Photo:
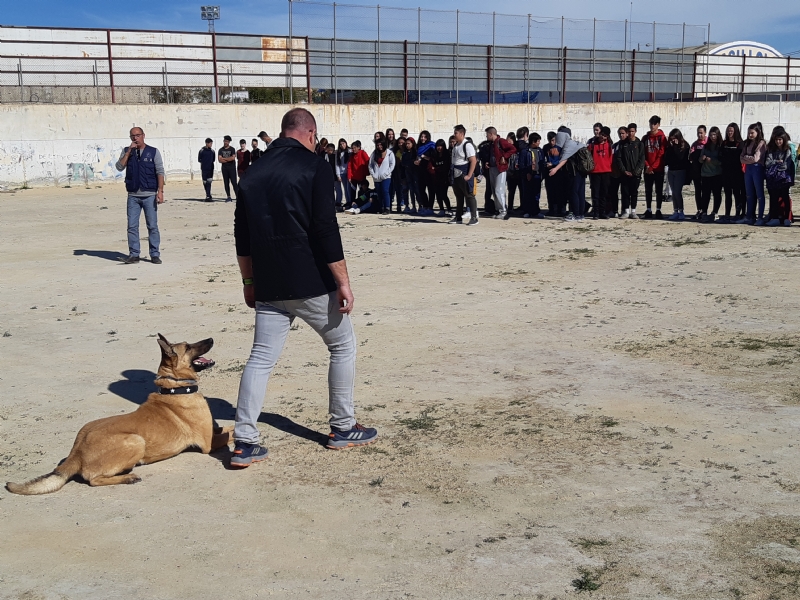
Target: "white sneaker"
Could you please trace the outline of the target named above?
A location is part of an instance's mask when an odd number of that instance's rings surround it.
[[[353,214],[360,214],[360,208],[354,208],[353,210]]]
[[[493,219],[504,219],[506,215],[506,212],[501,212],[494,215]]]

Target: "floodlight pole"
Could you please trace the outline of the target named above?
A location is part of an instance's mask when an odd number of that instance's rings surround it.
[[[213,34],[215,33],[215,20],[218,20],[220,17],[220,6],[215,6],[204,5],[200,7],[201,9],[201,19],[208,21],[208,33]]]

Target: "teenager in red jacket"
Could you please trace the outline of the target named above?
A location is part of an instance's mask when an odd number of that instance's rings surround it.
[[[492,187],[495,205],[497,213],[494,218],[499,219],[504,219],[507,213],[506,194],[506,175],[509,164],[509,160],[517,151],[516,147],[512,144],[498,135],[497,130],[493,127],[488,127],[485,131],[487,140],[492,146],[488,165],[489,169],[489,182]]]
[[[606,199],[609,192],[613,155],[610,141],[611,131],[609,127],[601,126],[599,134],[591,140],[587,147],[591,153],[594,160],[595,168],[589,175],[592,203],[593,219],[608,219],[606,212]]]
[[[661,210],[663,199],[663,193],[665,173],[664,157],[668,142],[666,136],[660,128],[660,117],[653,115],[649,121],[650,130],[642,140],[645,151],[645,165],[644,174],[646,209],[644,219],[653,219],[653,214],[651,210],[654,184],[656,189],[656,210],[655,219],[663,219]]]
[[[353,190],[358,190],[361,183],[366,182],[369,171],[370,156],[362,149],[360,141],[356,140],[351,145],[352,151],[352,155],[349,160],[347,167],[347,171],[348,179]]]

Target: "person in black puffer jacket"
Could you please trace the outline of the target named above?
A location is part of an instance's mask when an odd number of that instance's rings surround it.
[[[731,222],[730,215],[734,199],[735,201],[735,216],[733,221],[739,220],[745,216],[746,202],[744,190],[744,174],[740,158],[742,146],[742,139],[738,123],[730,123],[727,128],[725,138],[721,150],[721,157],[723,173],[723,188],[725,196],[725,216],[718,218],[720,222]]]
[[[448,188],[450,184],[451,168],[451,151],[447,148],[447,144],[442,138],[436,141],[435,149],[431,159],[433,162],[435,173],[433,177],[435,195],[439,208],[438,217],[452,216],[452,210],[448,195]]]

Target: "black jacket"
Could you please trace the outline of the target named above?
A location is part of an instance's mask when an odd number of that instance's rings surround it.
[[[742,144],[734,141],[725,140],[720,150],[723,173],[728,174],[743,175],[742,166],[740,159]]]
[[[682,149],[680,146],[670,143],[666,149],[664,157],[664,164],[668,167],[670,171],[688,170],[692,167],[689,161],[689,152],[690,148],[687,143]]]
[[[205,173],[209,172],[213,172],[217,158],[216,152],[214,150],[207,147],[200,148],[198,155],[198,161],[201,165],[201,171]]]
[[[618,169],[623,176],[626,171],[632,173],[634,177],[641,177],[644,168],[645,158],[645,153],[644,146],[641,141],[637,139],[632,141],[628,139],[619,145],[614,157]]]
[[[251,168],[240,184],[235,212],[234,227],[237,255],[252,257],[256,301],[305,299],[333,292],[338,288],[327,264],[345,259],[334,204],[334,189],[331,168],[323,158],[308,150],[299,142],[290,138],[278,138]]]
[[[440,156],[435,149],[432,158],[435,170],[435,174],[434,178],[436,183],[441,184],[446,184],[449,182],[451,166],[451,151],[446,148]]]

